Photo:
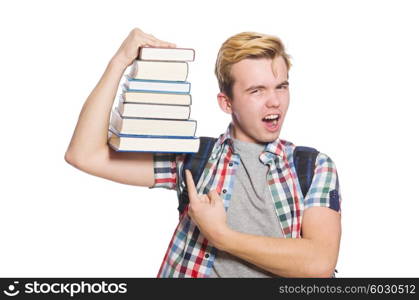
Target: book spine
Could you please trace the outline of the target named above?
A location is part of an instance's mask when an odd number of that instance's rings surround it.
[[[115,150],[113,151],[120,152],[130,152],[147,153],[171,153],[188,154],[192,154],[197,152],[193,152],[183,151],[182,152],[176,151],[149,151],[131,150],[120,150],[116,148],[111,144],[109,145]]]
[[[128,81],[139,82],[151,82],[162,83],[179,84],[186,84],[190,85],[190,82],[186,81],[180,81],[162,80],[158,80],[144,79],[140,79],[134,78],[128,75],[126,75],[126,77]]]
[[[188,119],[174,119],[160,118],[156,118],[138,117],[131,117],[119,115],[121,114],[115,109],[116,113],[120,119],[121,118],[122,120],[126,119],[131,120],[161,120],[166,121],[187,122],[191,122],[195,123],[197,122],[196,120]]]
[[[191,89],[191,85],[190,82],[186,81],[179,81],[157,80],[146,80],[133,78],[128,75],[126,75],[126,77],[127,81],[123,83],[123,88],[124,88],[129,92],[145,92],[162,93],[183,94],[189,94]],[[155,90],[151,89],[142,89],[130,88],[129,83],[131,82],[135,83],[136,82],[145,83],[149,82],[150,83],[159,83],[166,84],[182,85],[187,87],[187,91],[175,91],[168,89]]]
[[[171,61],[180,61],[191,62],[195,60],[195,50],[192,48],[173,48],[175,49],[184,50],[188,50],[192,52],[192,58],[187,60],[168,60]],[[139,51],[139,55],[137,57],[138,60],[149,60],[151,59],[144,58],[143,55],[143,49],[146,48],[155,48],[155,47],[141,47]],[[165,60],[158,60],[161,61],[167,61]],[[156,60],[155,58],[154,60]]]
[[[139,102],[135,102],[123,101],[123,104],[139,105],[156,106],[162,106],[175,107],[179,107],[179,106],[184,107],[188,107],[191,105],[183,104],[178,104],[168,103],[170,104],[162,103],[155,103]]]
[[[155,95],[153,94],[158,94],[162,95],[166,94],[169,96],[174,94],[172,93],[159,93],[148,91],[144,92],[140,92],[129,90],[128,90],[126,85],[122,85],[122,92],[119,98],[124,100],[124,102],[129,103],[136,103],[153,104],[157,104],[170,105],[174,103],[168,102],[170,101],[165,102],[157,103],[159,102],[149,101],[149,102],[143,99],[142,101],[132,100],[127,100],[126,94],[128,93],[135,94],[143,94],[147,95],[148,94]],[[187,96],[188,100],[185,102],[180,104],[173,104],[175,105],[192,105],[192,96],[189,92],[185,94],[181,94],[179,95]]]
[[[186,139],[190,140],[191,139],[198,139],[198,137],[194,136],[178,136],[158,135],[154,135],[134,134],[126,134],[118,132],[117,130],[111,127],[110,126],[109,131],[116,135],[120,137],[135,138],[147,138],[166,139],[182,139],[182,140]]]
[[[134,60],[131,67],[130,72],[127,74],[130,78],[140,80],[146,80],[165,81],[163,80],[178,82],[182,82],[186,81],[188,76],[189,70],[189,64],[185,61],[169,61],[147,60]],[[184,74],[180,79],[178,75],[167,77],[167,71],[173,71],[180,72]],[[154,73],[152,72],[157,70],[155,68],[162,70],[166,70],[166,75],[163,75]]]
[[[191,112],[191,107],[187,105],[167,104],[153,104],[131,103],[119,102],[118,109],[122,117],[143,117],[141,118],[157,119],[158,118],[165,119],[188,120],[190,116]]]
[[[153,93],[168,94],[175,94],[186,95],[190,93],[190,88],[189,86],[189,91],[181,92],[176,91],[162,90],[147,90],[135,89],[131,89],[127,87],[127,91],[130,92],[142,92],[146,93],[149,92]]]

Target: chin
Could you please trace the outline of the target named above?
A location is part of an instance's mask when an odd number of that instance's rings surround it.
[[[275,138],[265,139],[264,143],[270,143],[275,141],[278,137],[277,135]]]
[[[260,138],[256,139],[259,143],[270,143],[276,140],[279,136],[279,132],[272,134],[266,134],[261,136]]]
[[[278,130],[274,132],[267,132],[265,128],[250,128],[250,130],[243,130],[240,126],[240,131],[239,131],[243,141],[246,141],[266,144],[274,141],[279,137],[281,126],[280,126]],[[237,138],[237,134],[235,130],[237,130],[233,122],[233,137]]]

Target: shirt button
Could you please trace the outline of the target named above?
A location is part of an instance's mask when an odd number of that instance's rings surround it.
[[[205,254],[205,258],[209,258],[210,255],[207,253]]]
[[[229,164],[230,167],[234,165],[233,164],[231,161]]]
[[[227,191],[225,188],[222,192],[225,194]]]

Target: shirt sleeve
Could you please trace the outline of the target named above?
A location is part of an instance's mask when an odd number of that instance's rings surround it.
[[[149,188],[156,188],[177,189],[179,184],[178,180],[180,171],[182,167],[185,156],[184,154],[164,153],[154,153],[153,158],[154,176],[155,180],[154,185]]]
[[[326,154],[319,153],[316,160],[316,165],[312,182],[308,192],[304,200],[304,205],[305,209],[315,206],[328,207],[340,213],[341,211],[341,197],[338,176],[335,164]]]

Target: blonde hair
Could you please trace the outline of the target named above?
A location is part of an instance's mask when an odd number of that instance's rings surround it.
[[[227,39],[222,45],[218,53],[215,69],[215,74],[217,78],[219,86],[221,92],[223,92],[230,98],[232,98],[232,87],[234,83],[234,79],[231,74],[232,65],[244,59],[251,58],[268,58],[273,59],[279,56],[283,57],[288,70],[288,72],[291,66],[290,57],[285,51],[284,45],[278,37],[254,32],[242,32]]]

